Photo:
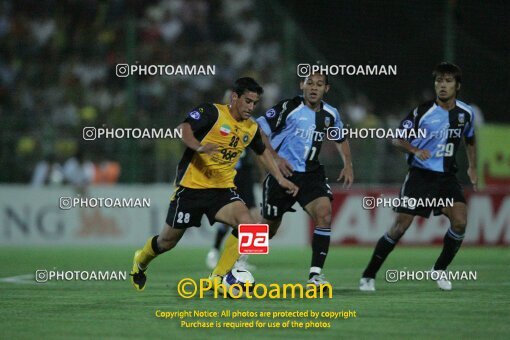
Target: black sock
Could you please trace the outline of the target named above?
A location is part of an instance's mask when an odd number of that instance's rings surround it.
[[[157,243],[157,238],[158,240],[159,235],[157,235],[153,237],[151,242],[151,246],[155,254],[158,255],[164,252],[160,250]]]
[[[222,224],[218,227],[216,234],[216,236],[214,246],[215,249],[219,250],[224,237],[226,234],[228,230],[228,228],[226,225]]]
[[[311,278],[315,275],[319,274],[324,265],[327,255],[329,249],[331,232],[330,228],[326,228],[316,227],[313,235],[312,244],[312,254],[311,267],[310,271],[309,278]]]
[[[458,234],[454,232],[450,227],[444,237],[443,245],[443,249],[434,266],[434,270],[445,270],[452,261],[459,249],[463,241],[464,234]]]
[[[387,233],[381,237],[377,243],[370,261],[368,265],[362,275],[362,277],[367,278],[375,278],[378,271],[391,251],[393,250],[398,240],[394,240],[389,237]]]

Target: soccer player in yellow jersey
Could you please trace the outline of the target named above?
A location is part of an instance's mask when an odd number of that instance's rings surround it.
[[[159,255],[174,248],[189,227],[199,227],[202,217],[205,213],[212,225],[215,220],[233,226],[234,230],[226,242],[223,253],[211,276],[215,280],[226,274],[233,266],[239,257],[237,246],[237,225],[248,223],[257,223],[252,218],[247,207],[235,190],[234,179],[236,172],[234,168],[245,148],[250,147],[257,155],[264,166],[277,180],[280,186],[295,197],[299,188],[283,176],[270,152],[263,143],[258,126],[251,115],[263,92],[263,88],[251,78],[246,77],[236,80],[233,90],[230,105],[210,104],[200,105],[190,112],[182,124],[183,141],[187,147],[179,164],[175,184],[177,188],[171,198],[165,226],[160,234],[148,239],[143,248],[135,252],[133,267],[131,274],[133,286],[140,291],[144,290],[146,282],[146,271],[149,263]]]

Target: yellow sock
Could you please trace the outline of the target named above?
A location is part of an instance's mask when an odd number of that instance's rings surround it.
[[[158,256],[154,251],[152,247],[152,241],[154,237],[150,237],[147,241],[143,248],[141,250],[136,259],[142,269],[145,269],[148,265],[154,258]]]
[[[216,267],[213,272],[213,275],[218,275],[223,276],[227,274],[232,268],[237,260],[240,256],[238,249],[238,238],[230,234],[225,243],[223,252],[220,258]]]

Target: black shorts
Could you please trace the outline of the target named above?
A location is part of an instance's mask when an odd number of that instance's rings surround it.
[[[310,172],[294,172],[292,176],[286,179],[288,179],[299,187],[299,191],[296,197],[286,193],[286,190],[280,186],[274,177],[270,175],[267,176],[263,184],[263,194],[262,215],[265,219],[272,220],[279,219],[283,216],[285,212],[289,211],[296,201],[304,208],[310,202],[320,197],[328,197],[331,201],[333,197],[331,189],[327,182],[323,166],[320,166],[317,170]]]
[[[249,209],[256,207],[255,199],[253,189],[253,180],[250,176],[249,178],[242,176],[237,175],[234,180],[234,184],[237,186],[236,190]]]
[[[443,173],[412,167],[409,172],[400,190],[399,198],[407,197],[408,198],[414,198],[418,200],[433,199],[445,201],[447,199],[453,199],[453,202],[459,202],[466,203],[462,188],[455,175],[450,173]],[[444,206],[434,207],[418,207],[411,209],[400,206],[393,209],[399,213],[404,213],[412,215],[416,215],[428,218],[433,210],[435,216],[441,215]]]
[[[179,186],[176,190],[174,195],[171,200],[167,215],[166,222],[168,225],[176,229],[183,229],[191,227],[200,227],[202,216],[205,213],[211,225],[216,221],[215,216],[220,209],[224,206],[235,201],[243,201],[237,192],[233,188],[221,189],[193,189]]]

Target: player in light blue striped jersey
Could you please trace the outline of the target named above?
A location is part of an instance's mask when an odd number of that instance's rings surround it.
[[[444,237],[443,249],[431,270],[439,272],[435,277],[444,277],[442,273],[452,261],[463,241],[467,222],[467,207],[462,188],[455,175],[457,171],[456,156],[460,144],[464,139],[469,163],[467,172],[475,191],[477,186],[476,161],[476,151],[474,127],[474,113],[470,106],[457,99],[461,84],[461,69],[453,64],[444,62],[438,65],[433,72],[436,99],[418,106],[401,122],[400,129],[425,129],[425,136],[407,140],[394,140],[394,144],[406,154],[409,170],[400,192],[400,198],[414,199],[422,202],[429,199],[437,199],[437,202],[443,202],[447,199],[454,201],[453,206],[400,206],[394,209],[397,213],[395,221],[389,231],[379,239],[371,259],[360,280],[360,291],[375,291],[375,275],[386,258],[409,227],[415,216],[429,217],[432,211],[436,215],[445,214],[449,219],[451,225]],[[440,289],[451,290],[452,286],[450,280],[440,279],[436,281]]]
[[[306,212],[310,215],[314,222],[315,228],[312,241],[312,257],[308,283],[319,285],[328,283],[321,272],[325,262],[329,248],[331,231],[331,201],[333,197],[323,168],[318,159],[322,144],[328,137],[335,140],[343,161],[344,167],[340,172],[338,180],[344,179],[344,187],[350,187],[353,181],[353,170],[349,142],[339,134],[343,126],[338,110],[322,100],[329,89],[328,78],[326,74],[314,73],[302,79],[300,85],[303,95],[284,100],[268,110],[265,115],[257,119],[264,135],[268,136],[271,144],[277,154],[272,155],[278,160],[280,169],[287,178],[301,188],[296,198],[279,189],[274,176],[268,175],[264,182],[263,187],[262,223],[267,223],[270,227],[270,238],[275,235],[281,223],[284,212],[291,211],[296,200]]]

